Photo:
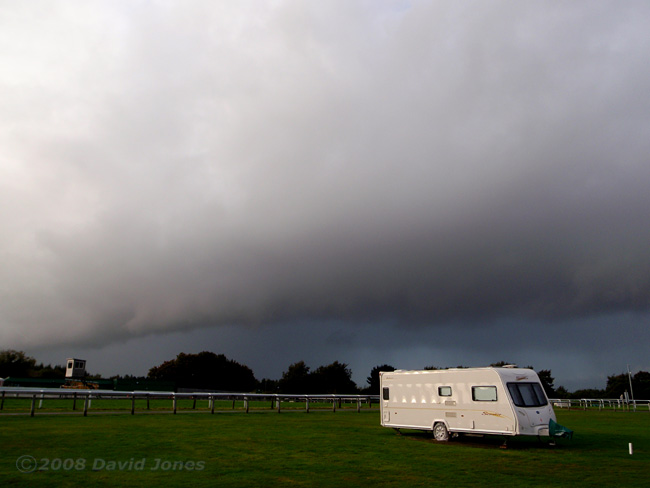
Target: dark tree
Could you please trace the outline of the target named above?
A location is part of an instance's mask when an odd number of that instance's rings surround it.
[[[635,399],[650,399],[650,373],[644,371],[640,371],[632,376],[632,392],[630,392],[630,382],[628,373],[623,373],[618,375],[608,376],[607,385],[605,389],[605,398],[619,398],[626,390],[630,396],[634,396]]]
[[[379,373],[385,371],[394,371],[395,369],[392,365],[383,364],[385,365],[376,366],[371,370],[370,375],[367,379],[368,386],[367,391],[370,394],[379,394],[380,384]]]
[[[310,369],[303,360],[290,365],[287,371],[284,372],[278,383],[279,392],[284,393],[293,393],[298,394],[313,393],[310,389]]]
[[[635,399],[650,399],[650,373],[645,371],[638,371],[633,377],[633,391]]]
[[[604,397],[609,398],[620,398],[620,396],[624,394],[625,391],[628,391],[628,395],[630,389],[629,385],[629,381],[627,373],[621,373],[623,374],[608,376],[607,383],[605,388]]]
[[[580,389],[582,390],[577,390],[571,394],[571,398],[595,398],[593,399],[601,398],[605,398],[605,391],[597,389]]]
[[[551,370],[542,370],[537,373],[541,383],[546,393],[547,397],[552,398],[556,397],[556,392],[554,386],[554,379],[551,375]]]
[[[27,377],[31,375],[36,364],[36,360],[28,356],[22,351],[10,350],[6,350],[0,351],[0,377]]]
[[[495,363],[490,364],[491,367],[502,367],[508,365],[513,364],[515,363],[504,361],[500,361]]]
[[[259,380],[257,388],[258,392],[263,393],[279,393],[279,380],[275,380],[266,378],[261,379],[263,380]]]
[[[61,365],[50,366],[49,364],[46,366],[41,363],[35,366],[31,375],[36,378],[57,379],[61,379],[65,377],[66,368]]]
[[[559,387],[555,389],[555,393],[554,397],[562,399],[570,398],[570,392],[563,386],[559,386]]]
[[[160,365],[149,369],[148,378],[158,380],[175,382],[177,388],[201,389],[224,391],[241,392],[254,391],[257,382],[251,369],[235,361],[227,359],[223,354],[218,355],[205,351],[197,354],[188,354],[180,353],[175,359],[167,361]]]
[[[353,393],[358,393],[358,388],[351,378],[351,371],[346,364],[336,361],[326,366],[321,366],[313,372],[310,376],[313,393],[336,393],[340,394]]]

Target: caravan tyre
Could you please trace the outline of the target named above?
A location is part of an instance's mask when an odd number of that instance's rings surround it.
[[[449,440],[449,433],[444,423],[439,422],[434,425],[433,430],[433,434],[436,441],[445,442]]]

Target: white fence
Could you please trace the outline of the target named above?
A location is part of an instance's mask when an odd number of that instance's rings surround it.
[[[303,403],[305,411],[309,413],[312,403],[331,404],[331,410],[335,411],[345,404],[356,404],[356,409],[359,413],[365,403],[367,409],[379,402],[379,395],[299,394],[238,393],[222,392],[178,392],[134,391],[128,392],[108,390],[99,390],[44,388],[40,389],[19,387],[0,387],[0,412],[4,409],[5,399],[31,399],[30,415],[34,416],[37,407],[42,408],[44,400],[72,400],[72,410],[76,410],[78,402],[83,404],[83,416],[87,415],[94,399],[130,401],[130,413],[135,414],[136,400],[146,400],[146,409],[150,410],[150,400],[168,400],[171,404],[171,411],[175,414],[178,409],[178,400],[193,400],[192,409],[196,409],[196,401],[207,401],[210,412],[214,414],[216,401],[232,401],[232,409],[235,409],[235,402],[243,403],[242,409],[248,414],[252,402],[270,402],[270,408],[282,412],[282,403],[291,403],[292,409],[296,407],[295,403]],[[598,399],[565,399],[556,398],[549,399],[554,408],[566,409],[599,410],[650,411],[650,400]]]
[[[207,401],[211,413],[215,412],[215,401],[228,400],[233,402],[232,407],[235,408],[235,401],[243,402],[243,409],[247,414],[250,409],[250,402],[270,401],[270,408],[281,412],[283,402],[304,403],[305,412],[310,412],[310,403],[331,403],[332,412],[342,407],[344,403],[351,403],[356,404],[356,411],[360,412],[364,403],[370,409],[373,403],[379,403],[379,395],[299,394],[277,394],[194,392],[187,392],[177,393],[171,392],[137,391],[126,392],[107,390],[63,389],[52,388],[38,389],[15,387],[0,387],[0,410],[4,409],[5,399],[31,399],[30,415],[34,416],[37,406],[41,408],[44,400],[72,400],[73,404],[72,409],[76,411],[77,401],[83,402],[83,413],[85,417],[92,405],[92,399],[117,400],[130,401],[130,414],[135,414],[136,400],[146,400],[146,409],[149,410],[151,400],[169,400],[174,414],[178,411],[178,400],[194,400],[192,409],[196,409],[197,400]]]
[[[578,409],[588,410],[586,409],[595,409],[602,410],[606,409],[617,410],[635,411],[647,409],[650,413],[650,400],[631,400],[627,401],[623,399],[592,399],[584,398],[582,399],[548,399],[555,408]]]

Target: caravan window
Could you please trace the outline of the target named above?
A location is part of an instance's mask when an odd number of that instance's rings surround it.
[[[517,407],[540,407],[548,404],[547,400],[543,390],[539,383],[508,383],[507,386],[514,403]]]
[[[389,389],[388,387],[384,387],[382,392],[382,396],[383,400],[389,400]]]
[[[475,401],[497,401],[497,391],[496,386],[473,386],[472,389],[472,399]]]
[[[449,386],[442,386],[438,387],[438,392],[439,396],[451,396],[452,394],[452,388]]]

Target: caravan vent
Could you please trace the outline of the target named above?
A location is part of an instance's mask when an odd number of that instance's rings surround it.
[[[510,368],[510,369],[514,368],[518,368],[519,367],[515,364],[508,364],[501,367],[506,368]]]
[[[457,413],[455,412],[445,412],[445,417],[452,418],[453,418],[457,417]]]

